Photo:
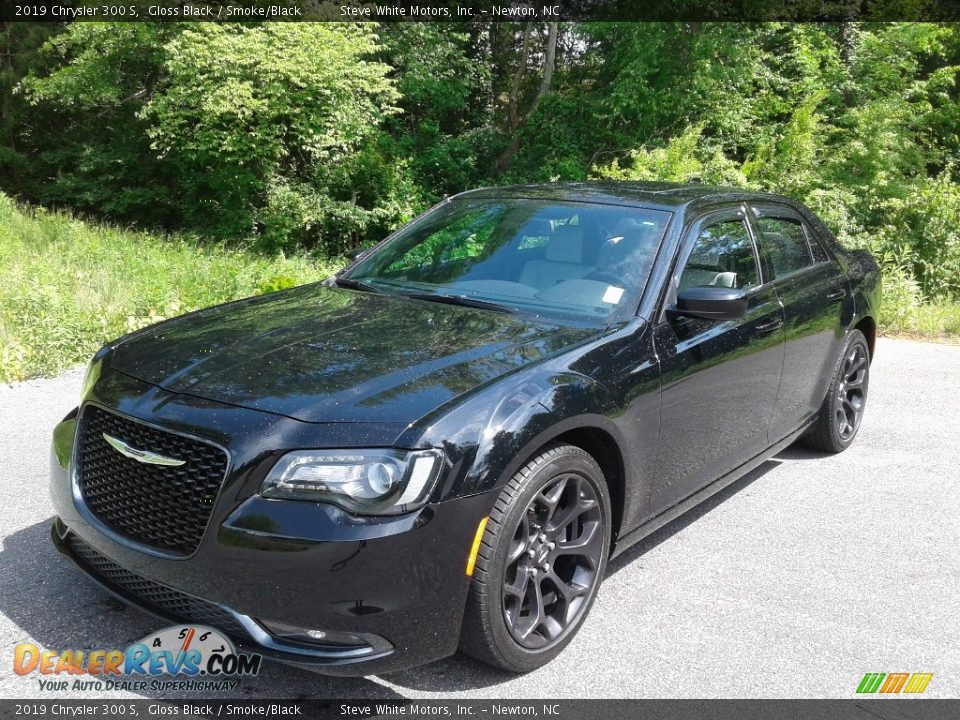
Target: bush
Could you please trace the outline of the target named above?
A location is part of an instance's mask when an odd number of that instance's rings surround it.
[[[598,169],[597,175],[603,179],[624,180],[680,182],[696,180],[709,184],[747,187],[751,184],[736,163],[724,156],[722,152],[704,141],[701,126],[693,126],[672,139],[663,146],[650,149],[642,148],[628,153],[623,167],[616,159],[608,165]]]
[[[893,263],[916,278],[924,296],[928,298],[941,298],[960,297],[960,186],[951,181],[948,171],[933,179],[917,183],[917,188],[903,199],[891,199],[883,204],[884,222],[870,244],[875,253]]]
[[[332,257],[338,257],[353,249],[380,239],[412,216],[413,211],[405,205],[395,202],[369,210],[349,201],[336,200],[309,185],[279,182],[271,186],[267,194],[268,202],[261,214],[261,223],[255,243],[256,249],[270,253],[282,252],[291,253],[308,249]]]
[[[911,319],[915,316],[922,303],[922,294],[918,283],[907,271],[894,265],[889,265],[884,268],[882,275],[882,298],[878,322],[881,328],[893,331],[907,329]]]
[[[347,23],[242,23],[120,24],[73,23],[47,43],[43,53],[53,61],[49,72],[33,71],[18,88],[34,107],[34,117],[43,121],[45,135],[27,134],[37,145],[35,161],[40,186],[29,197],[147,226],[188,227],[216,238],[247,238],[259,227],[267,227],[266,245],[280,250],[304,246],[322,226],[323,203],[330,176],[358,166],[370,143],[375,143],[381,122],[398,111],[394,104],[399,98],[387,65],[373,60],[380,48],[372,25]],[[360,206],[390,216],[392,196]],[[294,215],[280,221],[277,209],[291,208]],[[311,195],[299,190],[303,185],[313,188]],[[392,163],[388,157],[381,163],[388,171]],[[291,191],[304,196],[299,200],[289,198]],[[371,224],[360,212],[362,227]]]

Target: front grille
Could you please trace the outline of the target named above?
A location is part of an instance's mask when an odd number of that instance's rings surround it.
[[[211,626],[241,640],[249,639],[249,635],[232,614],[215,604],[181,592],[165,585],[144,578],[122,567],[103,555],[73,533],[66,537],[66,542],[78,562],[88,573],[115,592],[158,614],[177,620],[188,621]]]
[[[210,444],[158,429],[112,414],[94,406],[86,406],[82,413],[77,442],[76,468],[78,486],[85,505],[94,516],[110,529],[131,540],[173,554],[188,555],[198,547],[227,469],[228,459],[224,451]],[[184,461],[179,467],[147,464],[125,456],[105,441],[104,434],[117,438],[137,449]]]

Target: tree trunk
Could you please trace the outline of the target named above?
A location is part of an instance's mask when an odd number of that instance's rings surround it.
[[[517,99],[519,95],[519,81],[522,77],[522,72],[518,72],[515,76],[510,98],[510,119],[509,130],[514,136],[507,147],[495,162],[493,170],[497,174],[502,173],[510,163],[518,151],[520,146],[518,132],[529,119],[537,110],[543,96],[549,92],[555,68],[556,50],[558,30],[558,22],[550,22],[548,26],[548,35],[544,55],[542,80],[527,112],[519,116],[516,109]],[[521,71],[525,66],[528,51],[529,31],[529,23],[525,31],[522,58]]]
[[[524,122],[535,114],[537,110],[542,97],[549,91],[551,85],[555,67],[555,62],[558,28],[558,22],[549,23],[547,46],[545,52],[543,78],[537,93],[529,109],[524,118]]]
[[[854,59],[855,48],[857,41],[857,28],[853,22],[844,22],[839,24],[838,40],[841,61],[845,70],[849,77]],[[841,93],[844,107],[854,107],[856,101],[851,82],[843,82]]]
[[[522,45],[521,54],[517,69],[514,75],[508,102],[509,126],[510,130],[512,131],[519,127],[521,121],[518,112],[518,103],[520,90],[523,77],[526,71],[526,67],[529,51],[529,47],[532,30],[532,23],[525,23]]]

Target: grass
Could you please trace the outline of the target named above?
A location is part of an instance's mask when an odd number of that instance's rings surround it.
[[[883,335],[954,344],[960,344],[960,302],[932,301],[881,315],[880,331]]]
[[[245,250],[199,243],[187,237],[166,237],[81,221],[66,213],[21,207],[0,193],[0,383],[56,374],[85,361],[105,342],[156,321],[213,304],[321,279],[337,269],[337,262],[306,257],[266,257]]]
[[[960,343],[960,302],[947,300],[925,300],[917,282],[896,267],[887,267],[883,274],[883,292],[878,321],[880,332],[885,335],[905,337],[937,342]]]
[[[56,374],[85,361],[105,342],[156,321],[205,306],[321,279],[340,267],[336,261],[305,257],[266,257],[246,250],[202,243],[185,236],[164,237],[80,220],[66,213],[21,207],[0,193],[0,383]],[[946,342],[960,342],[960,302],[922,302],[914,283],[894,274],[885,277],[884,303],[879,317],[882,334]]]

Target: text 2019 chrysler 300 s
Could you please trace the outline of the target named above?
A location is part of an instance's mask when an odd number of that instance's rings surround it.
[[[593,603],[609,558],[799,439],[822,451],[840,452],[854,440],[863,416],[876,333],[879,269],[868,253],[845,251],[811,211],[784,197],[703,186],[629,183],[511,187],[468,192],[446,200],[325,282],[205,309],[138,331],[99,350],[87,372],[80,405],[54,431],[51,488],[58,516],[51,531],[55,545],[108,590],[165,618],[205,623],[265,656],[335,674],[370,674],[424,663],[461,650],[497,667],[522,673],[546,663],[571,640]]]

